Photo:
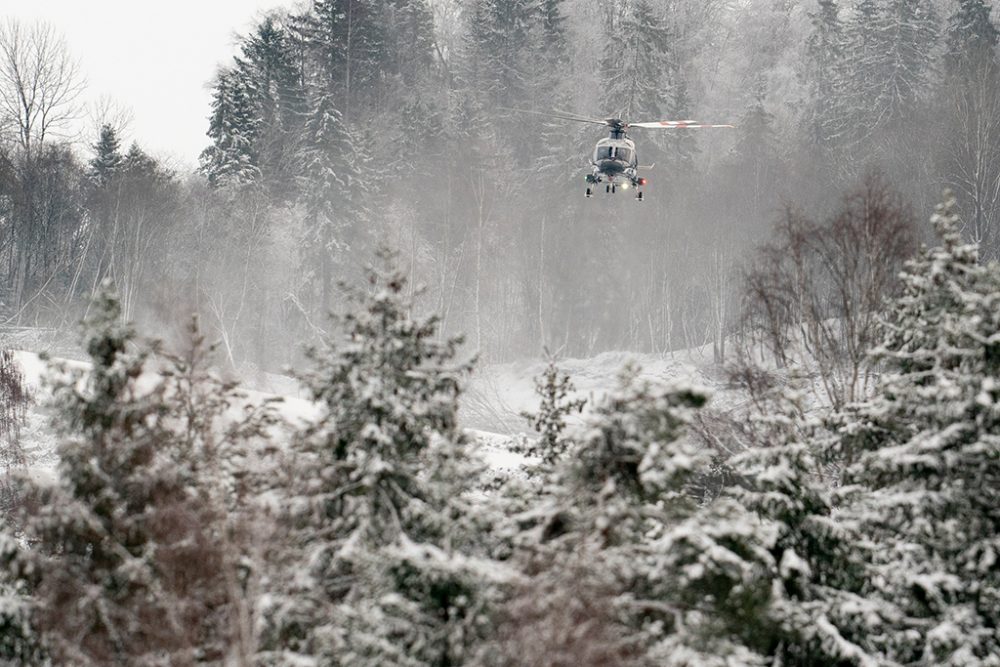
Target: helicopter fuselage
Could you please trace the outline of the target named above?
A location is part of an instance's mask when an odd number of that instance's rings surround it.
[[[619,188],[626,190],[634,187],[637,191],[637,198],[642,199],[642,194],[638,187],[645,184],[645,179],[639,178],[637,173],[638,167],[637,155],[634,142],[626,137],[623,129],[613,128],[610,137],[598,141],[591,160],[592,173],[587,176],[587,182],[591,184],[605,183],[607,192],[613,193]],[[588,186],[587,197],[593,192]]]
[[[602,176],[600,180],[619,181],[630,179],[635,180],[638,162],[634,142],[629,139],[623,138],[606,138],[599,141],[595,148],[592,161],[595,176]]]

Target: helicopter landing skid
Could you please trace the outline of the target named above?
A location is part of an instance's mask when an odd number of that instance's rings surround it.
[[[608,182],[599,175],[589,174],[585,177],[588,185],[585,191],[585,196],[589,198],[593,197],[594,191],[594,185],[601,183],[605,183],[605,194],[616,194],[619,186],[614,180]],[[635,199],[638,201],[644,201],[644,192],[638,188],[644,184],[644,179],[638,179],[631,182],[622,182],[622,189],[627,189],[631,187],[636,189]]]

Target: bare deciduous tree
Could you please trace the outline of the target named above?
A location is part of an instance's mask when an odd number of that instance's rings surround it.
[[[955,130],[948,134],[946,150],[946,172],[953,188],[959,194],[967,222],[966,232],[972,241],[979,244],[984,258],[996,258],[1000,251],[1000,167],[1000,74],[994,64],[977,68],[962,86],[957,86],[953,93],[951,113]]]
[[[62,37],[48,23],[40,22],[25,26],[14,18],[0,24],[0,113],[15,131],[17,144],[28,162],[44,143],[47,136],[66,127],[77,115],[76,102],[83,89],[83,82],[77,62],[71,56]]]
[[[105,127],[110,127],[118,137],[124,136],[132,125],[134,118],[134,111],[128,106],[108,95],[101,95],[99,98],[87,105],[86,110],[88,122],[88,144],[94,144],[99,140],[101,129]]]
[[[758,259],[746,275],[745,331],[749,331],[751,340],[762,343],[781,366],[802,363],[816,370],[824,395],[835,408],[862,398],[871,387],[873,369],[866,354],[877,337],[880,311],[886,297],[896,291],[898,270],[915,248],[916,228],[914,215],[880,175],[873,173],[845,197],[839,210],[823,224],[816,223],[794,207],[788,205],[770,243],[760,249]]]

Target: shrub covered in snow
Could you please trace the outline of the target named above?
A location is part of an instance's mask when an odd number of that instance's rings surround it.
[[[54,664],[93,665],[124,664],[170,665],[223,660],[236,644],[239,586],[233,586],[239,554],[230,544],[224,506],[218,500],[214,444],[221,440],[218,420],[230,404],[232,387],[209,380],[200,337],[187,357],[174,359],[167,372],[148,372],[156,346],[141,342],[130,327],[121,323],[120,303],[106,290],[95,301],[91,317],[86,323],[84,346],[91,358],[90,368],[62,367],[53,380],[53,426],[60,438],[58,474],[54,484],[23,480],[24,500],[16,524],[23,547],[7,541],[4,554],[7,569],[21,591],[30,592],[30,619]]]

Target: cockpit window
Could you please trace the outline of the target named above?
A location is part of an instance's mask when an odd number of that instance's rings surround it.
[[[615,159],[627,163],[631,163],[633,156],[633,152],[631,148],[625,146],[605,145],[601,145],[596,148],[594,159],[597,161]]]

